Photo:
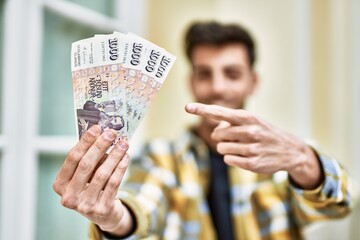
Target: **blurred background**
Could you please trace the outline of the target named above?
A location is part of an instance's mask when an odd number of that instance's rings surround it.
[[[135,152],[141,142],[154,137],[175,138],[184,128],[197,120],[184,113],[184,105],[191,100],[188,89],[189,68],[183,50],[183,35],[187,25],[195,20],[216,20],[241,23],[251,31],[257,42],[258,52],[257,70],[261,78],[260,88],[248,105],[248,109],[284,129],[305,138],[315,139],[322,149],[333,154],[350,172],[356,180],[360,181],[360,0],[185,0],[179,1],[169,0],[0,0],[0,207],[0,239],[40,240],[45,239],[59,240],[86,239],[88,223],[85,218],[61,206],[60,199],[52,190],[52,184],[66,154],[76,141],[70,63],[71,42],[101,33],[110,33],[116,30],[124,32],[131,31],[151,41],[176,55],[178,59],[149,112],[131,142],[131,152]],[[306,230],[307,239],[359,239],[360,231],[357,224],[360,219],[359,206],[348,219],[316,224]]]

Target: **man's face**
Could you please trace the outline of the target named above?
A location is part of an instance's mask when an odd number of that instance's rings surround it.
[[[245,102],[247,97],[252,94],[257,82],[256,75],[251,69],[246,49],[242,44],[229,44],[228,45],[220,46],[209,45],[197,46],[193,51],[191,57],[192,66],[193,70],[191,78],[191,87],[196,101],[206,104],[214,104],[230,108],[237,109],[244,108]],[[214,128],[218,123],[218,121],[204,118],[201,122],[209,127]]]

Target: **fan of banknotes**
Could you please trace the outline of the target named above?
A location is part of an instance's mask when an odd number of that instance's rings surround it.
[[[176,58],[165,50],[154,44],[132,33],[125,34],[117,32],[107,35],[95,35],[94,37],[81,40],[73,43],[71,51],[71,60],[74,100],[75,113],[77,125],[77,131],[79,138],[88,129],[94,125],[99,125],[104,130],[110,128],[118,131],[118,139],[123,139],[130,140],[147,111],[151,103],[158,93]]]

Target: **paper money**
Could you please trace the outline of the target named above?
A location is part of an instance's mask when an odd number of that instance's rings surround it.
[[[144,116],[153,98],[160,88],[163,82],[159,76],[158,82],[154,81],[155,75],[159,70],[160,64],[162,57],[169,54],[164,49],[159,47],[152,43],[133,34],[128,34],[135,40],[129,48],[126,65],[128,69],[125,73],[125,77],[127,84],[127,128],[128,126],[127,132],[129,137],[131,138]],[[173,64],[175,57],[171,55],[171,61]]]
[[[77,125],[77,133],[80,138],[83,133],[93,125],[100,125],[103,131],[110,127],[118,132],[118,139],[123,139],[130,140],[134,133],[161,87],[176,58],[165,50],[146,40],[133,34],[125,34],[114,32],[113,34],[105,35],[96,35],[91,38],[81,40],[73,43],[71,51],[72,77],[73,82],[74,102],[75,113]]]

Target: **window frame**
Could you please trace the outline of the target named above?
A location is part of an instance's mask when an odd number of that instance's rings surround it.
[[[100,29],[107,30],[127,31],[129,29],[138,34],[143,35],[146,4],[146,0],[129,0],[115,1],[115,17],[110,17],[72,2],[61,0],[6,0],[4,4],[4,46],[3,65],[2,102],[2,132],[0,136],[0,149],[2,153],[1,166],[1,188],[0,201],[1,205],[0,234],[0,239],[18,239],[31,240],[36,238],[36,229],[37,185],[39,156],[44,153],[59,154],[66,154],[76,141],[75,137],[70,137],[57,135],[49,136],[40,136],[38,130],[41,82],[44,10],[47,10],[78,23]],[[126,20],[122,13],[131,11],[136,8],[136,12],[131,20],[129,14]]]

